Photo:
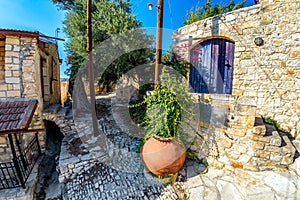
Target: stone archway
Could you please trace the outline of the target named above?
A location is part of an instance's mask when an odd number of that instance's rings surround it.
[[[43,155],[42,160],[39,166],[38,173],[37,186],[35,189],[35,194],[34,194],[36,199],[45,199],[47,196],[47,194],[53,185],[57,185],[58,184],[58,180],[59,172],[57,169],[59,159],[61,150],[62,138],[63,140],[64,136],[61,132],[59,127],[52,121],[44,120],[44,124],[46,132],[46,136],[44,156]],[[60,195],[60,192],[58,192],[58,195]],[[52,193],[54,192],[49,192]]]
[[[72,115],[72,110],[69,110],[69,108],[63,107],[63,108],[59,105],[52,106],[56,108],[54,109],[48,109],[44,112],[43,113],[43,120],[51,121],[55,123],[60,129],[61,133],[65,136],[68,136],[74,133],[75,129],[74,121]]]
[[[44,123],[45,131],[45,147],[44,156],[42,161],[39,167],[38,178],[34,195],[36,199],[53,198],[60,197],[61,193],[59,180],[60,170],[60,160],[62,145],[64,138],[73,134],[76,133],[74,122],[72,118],[72,111],[67,107],[62,107],[59,105],[53,105],[44,111],[42,118]]]

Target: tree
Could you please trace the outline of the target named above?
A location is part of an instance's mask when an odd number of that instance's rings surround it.
[[[66,9],[68,10],[72,8],[75,4],[75,0],[52,0],[53,3],[58,5],[61,9]]]
[[[135,16],[131,14],[130,4],[128,0],[123,1],[97,0],[93,0],[92,9],[93,39],[93,46],[95,47],[102,42],[113,36],[113,35],[123,33],[129,30],[133,30],[141,27],[141,23],[137,20]],[[67,69],[65,73],[70,76],[70,85],[73,85],[79,69],[87,56],[86,47],[86,0],[51,0],[62,9],[67,11],[64,23],[64,31],[67,35],[69,39],[66,45],[68,54],[72,56],[72,63],[71,67]],[[153,59],[153,51],[150,49],[139,49],[141,50],[136,50],[122,56],[115,60],[105,71],[98,83],[103,86],[102,89],[109,91],[112,85],[114,85],[120,76],[132,68],[141,64],[145,64]],[[150,46],[153,42],[151,37],[141,32],[141,38]]]
[[[217,4],[213,7],[211,3],[211,0],[207,0],[207,2],[201,7],[197,4],[195,8],[196,9],[192,8],[192,9],[187,11],[187,16],[185,20],[184,21],[184,25],[188,25],[200,20],[202,20],[211,17],[228,12],[244,7],[246,0],[243,0],[243,1],[236,4],[235,4],[233,0],[230,1],[227,5],[223,5],[220,3]]]

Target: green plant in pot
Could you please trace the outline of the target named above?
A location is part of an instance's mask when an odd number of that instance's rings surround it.
[[[184,139],[186,132],[190,131],[190,119],[193,114],[194,104],[188,89],[187,82],[185,78],[177,73],[169,67],[164,67],[160,77],[160,84],[156,86],[155,90],[144,96],[144,100],[140,103],[134,105],[134,107],[143,106],[146,104],[147,108],[146,115],[141,125],[145,127],[146,131],[146,134],[144,138],[145,143],[141,146],[141,157],[146,168],[155,175],[164,176],[177,173],[183,165],[186,157]]]

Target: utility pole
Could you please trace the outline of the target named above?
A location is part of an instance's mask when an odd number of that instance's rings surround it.
[[[93,126],[93,132],[95,137],[99,135],[98,124],[98,120],[96,115],[95,104],[95,97],[94,78],[94,69],[93,65],[92,46],[92,27],[91,18],[92,0],[87,0],[87,42],[88,62],[88,70],[89,82],[90,98],[90,102],[92,118]]]
[[[162,0],[158,0],[158,4],[157,6],[158,10],[157,17],[157,24],[156,41],[156,54],[155,71],[155,86],[159,84],[159,76],[161,71],[162,55],[162,37],[163,19],[163,7],[164,1]]]

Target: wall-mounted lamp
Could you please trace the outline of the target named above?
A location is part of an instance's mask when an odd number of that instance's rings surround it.
[[[156,5],[152,2],[149,2],[147,5],[149,10],[151,11],[153,8],[154,7],[158,8],[160,7]]]
[[[153,8],[153,3],[148,3],[147,5],[149,10],[151,11]]]
[[[254,43],[258,46],[262,46],[264,43],[263,39],[260,37],[258,37],[254,39]]]

